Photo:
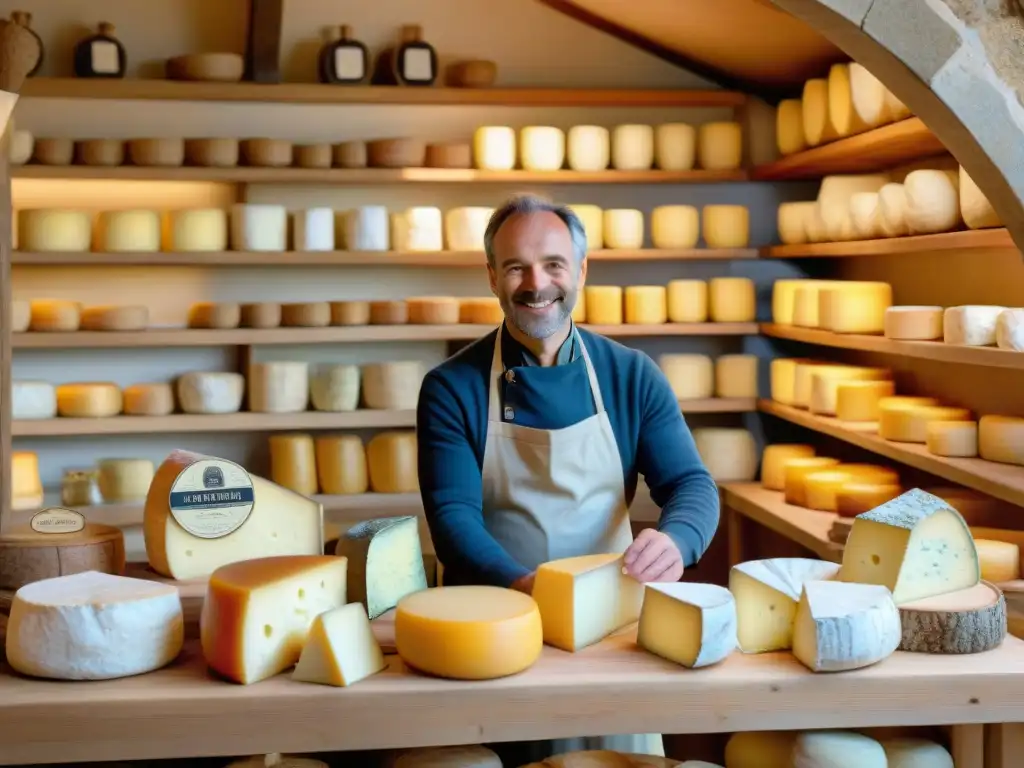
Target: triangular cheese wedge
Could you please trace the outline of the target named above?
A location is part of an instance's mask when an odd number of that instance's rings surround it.
[[[365,607],[356,601],[321,614],[314,620],[307,640],[293,674],[293,680],[342,687],[351,685],[384,669],[386,665],[381,648],[372,631]]]

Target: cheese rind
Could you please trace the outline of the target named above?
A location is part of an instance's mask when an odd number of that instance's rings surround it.
[[[707,469],[717,482],[748,482],[756,478],[758,455],[755,439],[751,432],[743,428],[730,428],[702,427],[692,430],[693,439],[699,454]]]
[[[148,307],[141,305],[128,306],[107,305],[82,308],[80,315],[80,330],[99,331],[135,331],[144,330],[148,327],[149,313]]]
[[[835,366],[835,367],[820,366],[812,370],[810,374],[811,384],[810,396],[808,400],[808,409],[813,413],[829,415],[837,414],[838,407],[838,388],[844,383],[850,381],[867,381],[888,380],[891,376],[891,370],[880,368],[876,368]]]
[[[728,590],[718,585],[680,582],[667,584],[646,584],[637,635],[637,644],[650,652],[688,668],[698,668],[718,663],[737,648],[737,621],[735,600]]]
[[[12,508],[16,510],[27,509],[34,509],[42,506],[44,495],[39,468],[38,454],[32,451],[13,451],[11,455],[11,492]],[[12,588],[6,585],[2,588]]]
[[[410,410],[416,408],[420,387],[426,374],[425,366],[422,362],[413,360],[366,364],[362,368],[362,397],[367,408],[385,410]]]
[[[368,519],[353,526],[339,539],[335,554],[348,559],[348,600],[363,603],[370,620],[394,608],[407,595],[428,588],[416,516]]]
[[[250,364],[248,376],[248,406],[250,411],[266,413],[293,413],[306,411],[309,401],[309,364],[304,362],[282,361]]]
[[[603,211],[603,235],[605,248],[614,249],[626,249],[635,250],[643,247],[644,239],[644,219],[643,214],[640,210],[632,209],[608,209]]]
[[[968,409],[943,406],[918,406],[895,407],[880,405],[879,435],[889,441],[925,444],[927,440],[927,427],[931,421],[966,421],[972,419],[972,413]]]
[[[936,420],[926,423],[925,444],[929,452],[935,455],[949,457],[970,458],[978,456],[978,423],[972,420],[964,421],[942,421]]]
[[[800,99],[784,99],[778,103],[776,114],[776,144],[780,154],[784,156],[802,151],[807,147],[803,125],[803,118],[802,103]]]
[[[979,419],[978,436],[980,457],[988,461],[1014,465],[1024,466],[1024,418],[986,414]]]
[[[860,334],[882,334],[884,327],[885,312],[892,305],[892,288],[888,283],[874,282],[847,281],[838,283],[821,289],[818,296],[819,304],[819,327],[837,333]]]
[[[350,686],[386,668],[386,663],[379,643],[374,635],[364,606],[358,603],[350,603],[319,614],[314,620],[292,676],[293,680],[341,687]]]
[[[761,469],[761,484],[765,489],[780,491],[784,490],[785,466],[790,460],[800,458],[812,458],[815,454],[815,448],[807,444],[775,444],[766,446],[762,454]]]
[[[484,234],[495,209],[487,207],[460,207],[447,210],[444,215],[444,228],[445,240],[448,250],[455,251],[484,251]]]
[[[389,212],[385,206],[362,206],[340,213],[336,220],[336,241],[343,244],[345,249],[351,251],[367,251],[376,252],[389,250],[391,241]]]
[[[309,375],[310,398],[312,406],[315,410],[330,412],[345,412],[357,410],[360,394],[360,367],[353,364],[319,364],[313,366]]]
[[[830,457],[814,456],[805,458],[795,458],[786,462],[783,468],[783,483],[784,499],[786,503],[796,506],[807,506],[806,489],[806,480],[807,476],[816,472],[837,466],[840,461]]]
[[[996,334],[996,344],[998,348],[1015,351],[1024,351],[1024,309],[1008,308],[1001,312],[997,317]]]
[[[961,217],[968,228],[975,230],[1003,226],[1000,218],[985,195],[961,165],[959,171],[959,204]]]
[[[102,418],[115,416],[121,413],[123,405],[123,397],[120,388],[110,382],[87,382],[83,383],[72,383],[59,385],[56,389],[58,414],[62,417],[81,418]]]
[[[11,386],[11,401],[12,419],[47,419],[56,417],[58,412],[56,388],[51,383],[44,381],[14,380]]]
[[[1006,600],[1001,590],[987,579],[972,587],[899,606],[902,628],[900,650],[921,653],[958,654],[985,652],[998,646],[1007,635]],[[987,544],[1004,545],[1002,541]]]
[[[80,326],[81,305],[76,302],[61,300],[36,299],[29,302],[30,312],[29,330],[34,331],[65,332],[78,330]]]
[[[930,169],[921,169],[910,172],[903,181],[907,204],[905,215],[910,234],[932,234],[952,231],[961,224],[959,204],[958,177],[956,172]]]
[[[893,483],[877,482],[872,482],[865,480],[846,483],[836,491],[836,512],[841,517],[852,518],[869,511],[895,498],[904,492],[901,486]]]
[[[18,246],[20,251],[35,252],[82,252],[89,251],[92,243],[92,216],[85,211],[52,209],[20,209],[17,215]]]
[[[898,473],[894,470],[873,465],[859,464],[840,464],[817,472],[813,472],[805,477],[805,490],[806,506],[810,509],[829,512],[838,512],[837,495],[848,483],[871,482],[882,484],[897,484],[899,480]]]
[[[795,731],[748,731],[733,733],[725,745],[725,764],[730,768],[793,768],[791,757],[794,742],[799,733]]]
[[[780,204],[777,210],[777,229],[781,242],[788,245],[808,243],[807,221],[817,205],[816,201],[794,201]],[[776,286],[780,282],[793,282],[791,281],[776,281]],[[783,322],[775,318],[774,322]]]
[[[585,285],[584,290],[587,323],[595,325],[621,325],[623,321],[623,289],[619,286],[599,286]]]
[[[139,501],[145,499],[154,476],[155,469],[152,460],[136,458],[109,458],[98,460],[97,465],[98,470],[97,481],[98,488],[104,501],[109,503]]]
[[[418,206],[391,214],[391,241],[393,250],[401,252],[429,252],[443,250],[443,217],[439,208],[426,206]]]
[[[890,306],[885,311],[883,326],[883,332],[886,338],[897,340],[934,340],[943,338],[943,308],[936,306]]]
[[[268,440],[272,482],[297,493],[307,496],[317,494],[318,486],[313,436],[306,434],[279,434],[270,436]]]
[[[657,168],[667,171],[682,171],[691,170],[694,166],[696,158],[697,132],[693,126],[686,123],[665,123],[657,126],[655,130],[655,164]]]
[[[320,489],[327,495],[362,494],[369,490],[369,480],[366,450],[359,435],[328,435],[315,438],[316,463]]]
[[[996,332],[999,316],[1007,308],[998,306],[982,305],[967,305],[946,308],[943,317],[943,339],[945,343],[966,346],[991,346],[996,344]]]
[[[504,126],[481,126],[475,130],[473,138],[473,151],[474,167],[482,170],[501,171],[511,170],[515,167],[517,158],[516,151],[517,147],[515,130],[510,127]]]
[[[184,412],[194,414],[215,414],[234,413],[240,410],[245,388],[245,379],[241,374],[233,372],[188,372],[179,377],[176,384],[178,400]]]
[[[981,570],[981,579],[999,584],[998,583],[1013,581],[1019,579],[1021,575],[1020,558],[1020,546],[1014,543],[975,538],[975,545],[978,551]]]

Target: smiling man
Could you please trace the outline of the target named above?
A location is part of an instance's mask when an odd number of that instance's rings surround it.
[[[506,315],[504,324],[428,373],[420,392],[417,422],[421,495],[438,560],[444,565],[444,585],[481,584],[509,587],[530,593],[536,566],[550,560],[586,554],[624,553],[627,573],[641,582],[675,581],[704,553],[718,525],[719,503],[716,485],[703,465],[668,381],[648,355],[574,326],[570,316],[587,276],[586,238],[582,224],[571,210],[534,197],[517,197],[494,212],[484,236],[490,284]],[[660,735],[559,741],[552,753],[584,748],[663,754]],[[643,530],[634,540],[628,512],[640,473],[662,513],[656,529]]]

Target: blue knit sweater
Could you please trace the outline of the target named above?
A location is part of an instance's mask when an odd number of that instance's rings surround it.
[[[419,480],[426,517],[438,558],[445,566],[445,585],[480,584],[507,586],[528,573],[488,532],[482,514],[482,468],[488,417],[489,374],[497,329],[450,358],[427,374],[420,391],[417,418]],[[649,355],[579,328],[595,371],[621,457],[627,502],[632,504],[639,473],[644,476],[654,502],[662,509],[657,528],[675,541],[688,567],[704,554],[718,526],[719,502],[717,487],[703,464],[668,381]],[[505,332],[502,343],[504,367],[515,371],[514,382],[498,381],[503,407],[512,406],[514,424],[541,429],[558,429],[570,426],[597,413],[590,390],[585,363],[570,335],[554,366],[540,367],[530,352]]]

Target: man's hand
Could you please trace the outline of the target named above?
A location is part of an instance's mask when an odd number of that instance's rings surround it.
[[[511,588],[522,592],[528,595],[532,595],[532,590],[534,582],[535,572],[531,572],[512,583]]]
[[[624,560],[627,574],[640,582],[676,582],[683,576],[684,568],[681,552],[667,534],[649,528],[641,531],[625,553]]]

